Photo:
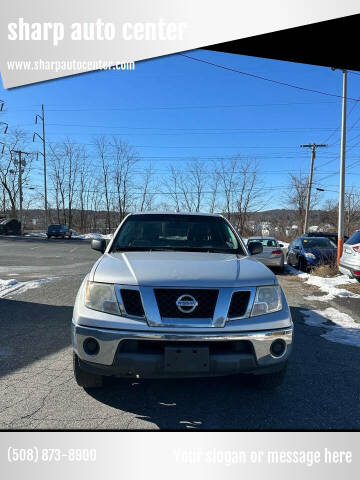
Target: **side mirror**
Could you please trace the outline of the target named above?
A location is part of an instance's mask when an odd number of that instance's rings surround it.
[[[106,249],[106,240],[104,239],[92,239],[91,242],[91,248],[95,250],[99,251],[102,253],[104,253]]]
[[[298,246],[294,246],[293,249],[296,250],[300,250],[300,247]]]
[[[250,252],[251,255],[255,255],[260,254],[263,252],[263,247],[261,243],[259,242],[251,242],[248,246],[248,248]]]

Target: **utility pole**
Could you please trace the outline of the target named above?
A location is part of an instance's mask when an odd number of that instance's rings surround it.
[[[35,132],[33,135],[33,143],[35,140],[35,138],[37,135],[42,142],[43,144],[43,152],[39,152],[43,157],[43,161],[44,183],[44,228],[47,229],[48,219],[48,214],[47,191],[47,176],[46,153],[46,149],[45,126],[45,121],[44,106],[42,103],[42,115],[36,114],[35,119],[35,124],[37,124],[38,117],[42,122],[42,136]]]
[[[8,130],[8,124],[6,122],[0,121],[0,125],[4,125],[4,129],[3,134],[6,134]],[[0,99],[0,112],[3,111],[3,106],[4,108],[5,103],[4,101]]]
[[[337,261],[337,265],[339,265],[343,250],[344,236],[344,218],[345,196],[345,168],[346,146],[346,121],[347,99],[347,70],[343,70],[343,83],[342,106],[342,121],[341,144],[340,171],[339,199],[338,226],[338,238]]]
[[[309,216],[311,197],[311,192],[313,180],[313,175],[315,156],[316,158],[316,149],[318,148],[327,147],[327,145],[325,144],[318,144],[312,143],[314,144],[304,144],[299,146],[302,148],[311,148],[311,153],[312,151],[311,157],[310,170],[308,183],[307,194],[307,198],[305,215],[304,228],[303,233],[307,233],[309,220]]]
[[[22,179],[22,175],[24,171],[22,168],[26,166],[26,161],[22,159],[22,155],[27,155],[30,153],[25,151],[17,150],[11,150],[11,153],[14,153],[18,155],[18,161],[14,160],[15,165],[19,165],[18,179],[19,191],[20,200],[19,201],[19,214],[21,226],[21,236],[23,233],[23,196]]]

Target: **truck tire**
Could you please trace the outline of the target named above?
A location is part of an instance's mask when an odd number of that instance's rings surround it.
[[[74,376],[77,383],[80,387],[92,389],[90,388],[101,388],[104,384],[104,380],[103,376],[98,375],[89,373],[81,369],[78,356],[73,352],[73,366]]]
[[[272,390],[282,385],[286,375],[287,365],[287,363],[280,371],[272,373],[259,375],[252,375],[251,382],[253,386],[262,390]]]

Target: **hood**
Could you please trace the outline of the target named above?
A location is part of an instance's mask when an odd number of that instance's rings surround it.
[[[267,285],[276,283],[276,277],[267,267],[253,259],[230,254],[187,252],[172,252],[117,252],[104,254],[94,266],[90,275],[90,279],[98,282],[146,286],[165,286],[176,287],[180,286],[205,287],[226,287]]]

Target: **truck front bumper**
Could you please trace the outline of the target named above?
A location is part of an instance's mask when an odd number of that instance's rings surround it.
[[[245,373],[261,374],[281,370],[291,353],[293,334],[293,325],[280,329],[258,331],[234,332],[195,333],[118,330],[81,326],[72,323],[72,341],[74,350],[79,358],[81,368],[94,374],[123,377],[155,378],[212,376]],[[90,339],[94,340],[92,347],[97,344],[96,353],[90,354],[85,351]]]

